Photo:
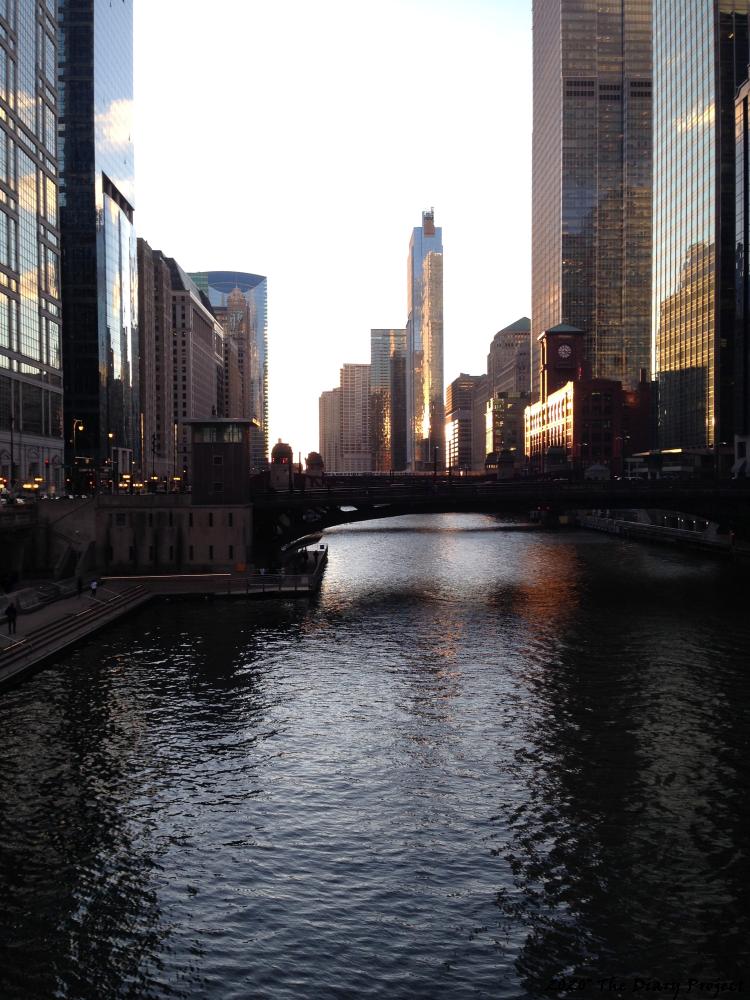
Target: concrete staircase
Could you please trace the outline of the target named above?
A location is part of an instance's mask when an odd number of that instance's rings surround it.
[[[70,646],[150,600],[152,595],[143,586],[137,585],[121,591],[106,599],[93,601],[77,612],[68,613],[29,632],[23,638],[6,646],[0,653],[0,686],[4,686]]]

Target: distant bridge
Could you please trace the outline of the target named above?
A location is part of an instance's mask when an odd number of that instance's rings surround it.
[[[621,510],[643,508],[653,510],[677,511],[714,521],[741,537],[750,538],[750,481],[653,480],[591,481],[579,482],[516,480],[485,480],[427,475],[402,477],[392,481],[386,476],[327,477],[321,487],[274,492],[256,492],[253,501],[256,540],[279,546],[306,535],[340,524],[412,514],[466,512],[517,515],[540,509],[552,514],[581,509]]]

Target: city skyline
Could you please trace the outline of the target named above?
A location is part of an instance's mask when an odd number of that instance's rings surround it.
[[[434,205],[440,224],[450,231],[444,297],[446,383],[463,370],[481,370],[493,333],[530,308],[531,8],[509,2],[429,3],[418,0],[391,1],[353,13],[346,4],[331,1],[312,11],[299,2],[264,6],[216,3],[208,20],[197,4],[165,2],[155,5],[135,0],[135,63],[137,232],[193,272],[210,264],[268,276],[269,440],[285,437],[298,453],[317,449],[316,415],[320,391],[336,383],[342,362],[367,362],[370,329],[404,326],[404,258],[410,232],[424,210]],[[231,153],[205,159],[182,155],[186,135],[205,121],[208,136],[239,136]],[[422,102],[423,78],[419,62],[426,45],[435,61],[429,102],[416,117],[407,96]],[[153,96],[166,76],[181,95],[167,117]],[[416,127],[420,130],[419,153],[405,158],[394,151],[413,145]],[[200,53],[199,64],[183,57],[186,51]],[[243,45],[254,55],[251,61],[238,57]],[[236,120],[245,111],[246,139]],[[216,100],[221,92],[236,95],[232,100]],[[382,73],[382,57],[388,58],[388,75]],[[299,31],[287,31],[291,17]]]

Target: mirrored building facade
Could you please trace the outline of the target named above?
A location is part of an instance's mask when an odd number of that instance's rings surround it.
[[[444,461],[443,347],[443,262],[442,229],[434,225],[434,210],[422,212],[422,226],[413,228],[409,249],[407,285],[407,380],[406,384],[407,436],[407,467],[414,471],[431,467],[437,447],[439,463]]]
[[[735,92],[748,73],[748,0],[661,0],[654,4],[654,246],[653,301],[654,372],[658,382],[658,443],[661,449],[730,449],[733,443],[735,395]]]
[[[137,465],[142,450],[138,390],[137,251],[134,223],[133,84],[133,0],[58,0],[60,36],[58,80],[60,91],[59,143],[60,153],[60,219],[62,248],[63,330],[66,439],[71,467],[79,460],[92,460],[99,476],[110,459],[113,448],[129,452]]]
[[[29,481],[43,489],[62,489],[64,471],[59,263],[57,126],[58,94],[56,77],[57,23],[54,4],[40,0],[0,0],[0,479],[14,489]]]
[[[533,10],[532,295],[531,373],[533,396],[538,397],[539,335],[561,322],[584,330],[587,356],[594,377],[615,379],[632,388],[639,383],[641,368],[649,368],[651,307],[652,64],[651,23],[652,0],[535,0]]]
[[[255,469],[265,468],[268,463],[268,345],[267,322],[267,277],[260,275],[235,271],[204,271],[191,273],[190,277],[205,294],[228,335],[237,341],[245,412],[236,415],[256,420],[259,426],[251,426],[251,466]],[[237,301],[237,292],[242,294],[244,305]]]
[[[370,405],[372,468],[376,472],[403,471],[406,467],[406,329],[372,329],[371,334],[370,392]]]

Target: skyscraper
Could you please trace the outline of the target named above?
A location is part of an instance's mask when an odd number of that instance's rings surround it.
[[[370,364],[344,364],[340,371],[341,409],[341,471],[353,473],[372,471],[372,459],[370,443],[370,415],[369,406],[370,384]]]
[[[406,331],[399,329],[372,329],[371,334],[370,411],[372,464],[373,471],[384,472],[394,470],[403,471],[406,466]]]
[[[651,0],[534,0],[533,17],[532,314],[532,394],[538,397],[539,335],[561,322],[584,330],[586,353],[593,376],[619,380],[628,388],[639,383],[640,369],[650,367],[650,338],[652,131],[652,67]],[[669,10],[674,4],[659,1],[658,10]]]
[[[414,471],[432,466],[437,448],[439,464],[444,464],[443,348],[443,308],[442,229],[434,226],[434,210],[422,212],[422,226],[414,228],[409,248],[407,287],[407,372],[406,395],[407,425],[407,467]]]
[[[246,412],[237,415],[257,420],[260,427],[251,427],[251,464],[255,469],[265,468],[268,460],[268,352],[267,329],[267,278],[261,275],[232,271],[204,271],[190,274],[197,287],[207,294],[211,306],[216,312],[226,332],[237,341],[243,385],[243,396]],[[237,293],[241,293],[245,303],[245,308],[238,302]]]
[[[58,79],[61,103],[59,122],[60,156],[60,218],[62,254],[63,346],[66,433],[71,460],[76,456],[88,457],[99,471],[114,447],[128,451],[137,459],[141,449],[138,390],[137,255],[134,225],[134,178],[132,109],[133,101],[132,64],[133,0],[58,0],[60,46]]]
[[[38,478],[44,488],[62,489],[64,469],[59,269],[56,48],[58,36],[54,5],[39,0],[21,0],[16,4],[1,4],[3,48],[0,53],[2,113],[0,132],[0,180],[3,184],[0,205],[0,477],[14,486]],[[65,427],[73,434],[73,421]]]
[[[722,452],[729,466],[735,421],[735,327],[735,269],[743,239],[742,224],[735,240],[735,92],[748,73],[748,0],[661,0],[654,4],[654,236],[653,303],[654,370],[658,392],[658,445],[663,449],[715,450],[716,469]]]
[[[327,472],[341,472],[341,387],[332,390],[324,391],[319,398],[319,449]]]
[[[487,367],[490,389],[493,395],[499,392],[513,393],[528,392],[530,380],[530,343],[531,321],[527,316],[520,319],[497,332],[492,341],[487,359]]]

